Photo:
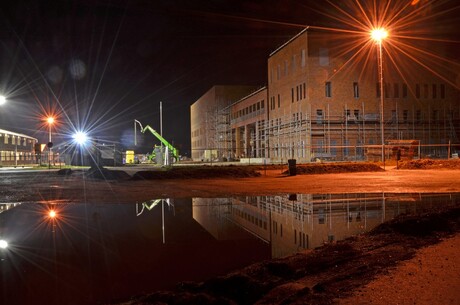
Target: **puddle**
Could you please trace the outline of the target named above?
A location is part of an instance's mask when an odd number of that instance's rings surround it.
[[[460,194],[329,194],[323,195],[293,194],[289,196],[257,196],[228,198],[156,199],[131,205],[107,204],[18,203],[0,204],[0,241],[8,242],[6,249],[0,248],[0,263],[2,287],[0,304],[94,304],[124,299],[141,294],[174,287],[177,283],[187,281],[201,281],[259,261],[287,255],[367,231],[400,214],[425,211],[438,206],[459,206]]]

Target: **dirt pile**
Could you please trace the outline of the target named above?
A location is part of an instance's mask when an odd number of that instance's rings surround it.
[[[281,259],[258,263],[236,272],[200,283],[181,283],[175,292],[159,292],[137,298],[122,304],[320,304],[333,304],[334,299],[349,296],[356,288],[361,287],[399,262],[413,257],[417,249],[437,243],[443,238],[460,231],[460,207],[417,215],[405,215],[383,224],[367,234],[323,246],[315,250]]]
[[[133,175],[132,180],[144,180],[167,179],[198,179],[221,178],[237,178],[258,177],[260,174],[255,167],[245,166],[192,166],[188,167],[175,167],[167,169],[152,171],[139,171]]]
[[[319,174],[336,173],[359,172],[371,172],[384,171],[377,164],[364,162],[348,162],[344,163],[315,163],[301,164],[296,167],[297,174]],[[285,173],[286,174],[290,173],[287,170]]]
[[[399,164],[399,168],[402,169],[460,169],[460,159],[439,160],[429,159],[418,159],[420,160],[416,160],[404,161]]]

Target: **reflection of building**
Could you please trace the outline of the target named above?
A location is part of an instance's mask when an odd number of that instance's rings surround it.
[[[193,217],[216,238],[223,239],[227,238],[236,227],[252,233],[263,241],[271,243],[272,257],[278,257],[285,256],[306,249],[313,249],[327,242],[339,240],[368,231],[385,221],[389,220],[400,214],[418,211],[433,205],[449,205],[449,201],[455,202],[455,198],[441,195],[373,194],[331,194],[323,195],[259,196],[225,199],[193,199]]]
[[[21,203],[0,203],[0,213],[2,213],[7,211],[17,206],[21,205]]]
[[[11,132],[6,130],[0,129],[0,166],[5,165],[19,165],[36,163],[35,158],[35,145],[37,144],[38,140],[32,137],[22,134]]]
[[[459,91],[445,79],[439,78],[416,62],[404,59],[402,54],[392,54],[395,61],[384,60],[384,93],[380,92],[377,69],[376,50],[373,46],[366,50],[367,62],[352,52],[344,52],[344,37],[338,37],[309,29],[305,29],[269,55],[267,67],[268,80],[267,87],[240,99],[235,98],[222,107],[218,99],[207,93],[206,108],[213,111],[203,111],[197,114],[194,109],[202,103],[203,97],[191,106],[192,148],[215,149],[217,155],[258,158],[270,158],[273,162],[294,158],[304,162],[317,158],[336,160],[356,160],[381,158],[380,102],[382,93],[384,98],[384,138],[386,142],[393,140],[418,140],[422,145],[445,144],[431,147],[421,153],[441,155],[447,155],[447,143],[459,143],[460,111],[458,104]],[[405,61],[403,65],[395,66],[396,61]],[[456,79],[460,75],[452,73],[451,79]],[[214,131],[220,128],[221,132],[216,135]]]

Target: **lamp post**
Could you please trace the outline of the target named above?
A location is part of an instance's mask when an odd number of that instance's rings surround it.
[[[380,93],[380,114],[381,148],[381,157],[385,169],[385,154],[384,131],[384,86],[383,79],[384,81],[383,74],[383,58],[382,41],[388,37],[388,32],[383,28],[377,28],[371,31],[371,38],[377,43],[378,49],[378,67],[379,71]]]
[[[47,121],[49,128],[49,140],[48,144],[49,154],[49,169],[51,165],[52,155],[52,134],[52,125],[53,125],[55,121],[54,117],[49,117],[48,116]]]

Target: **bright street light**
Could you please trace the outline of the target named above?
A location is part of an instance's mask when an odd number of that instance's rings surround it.
[[[372,30],[370,34],[371,38],[377,43],[379,52],[378,53],[379,83],[380,81],[380,118],[381,140],[381,158],[385,169],[385,154],[384,131],[384,95],[383,62],[383,56],[382,43],[384,39],[388,37],[388,32],[383,28],[377,28]]]
[[[371,38],[375,41],[380,43],[383,40],[388,37],[388,32],[383,28],[378,28],[371,31]]]
[[[49,151],[49,167],[50,169],[52,158],[52,125],[53,125],[55,121],[54,117],[50,116],[46,118],[46,120],[49,126],[49,141],[48,145]]]
[[[74,141],[78,144],[80,145],[84,145],[87,142],[88,138],[86,133],[81,131],[77,131],[73,136]]]
[[[0,95],[0,106],[5,104],[7,100],[6,101],[6,97],[2,95]]]
[[[4,240],[0,240],[0,249],[6,249],[8,246],[8,242]]]

